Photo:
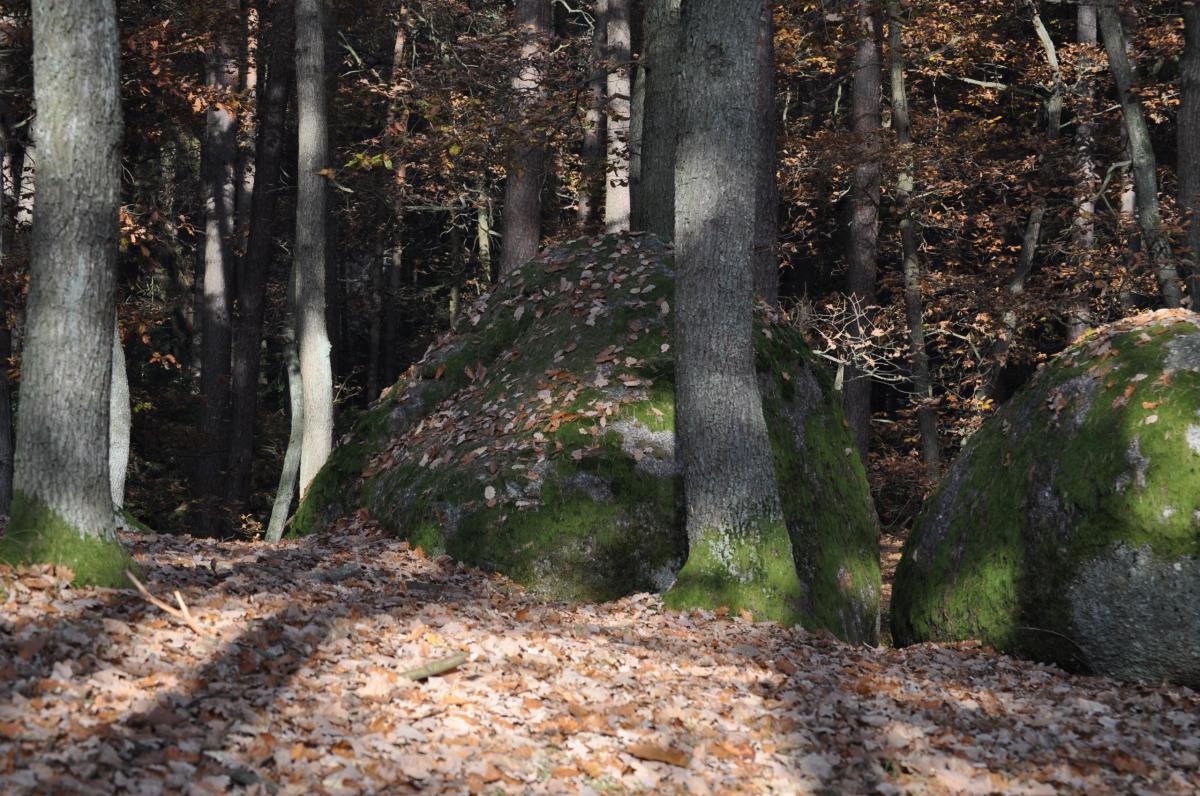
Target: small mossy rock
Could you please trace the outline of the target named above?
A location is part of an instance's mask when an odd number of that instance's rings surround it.
[[[473,306],[458,333],[445,335],[359,422],[312,485],[292,524],[294,535],[316,531],[361,507],[372,519],[427,550],[506,574],[529,588],[558,599],[602,601],[641,591],[667,589],[686,558],[675,451],[672,333],[673,261],[669,247],[651,236],[630,235],[578,240],[553,249],[503,280],[494,293]],[[804,593],[803,626],[827,629],[845,639],[872,643],[877,640],[880,591],[876,524],[865,476],[827,380],[796,330],[763,317],[755,329],[757,362],[786,516]]]
[[[999,650],[1079,670],[1126,679],[1200,685],[1200,315],[1174,310],[1143,314],[1089,333],[1050,362],[973,436],[924,510],[906,544],[893,586],[892,629],[896,643],[980,639]]]

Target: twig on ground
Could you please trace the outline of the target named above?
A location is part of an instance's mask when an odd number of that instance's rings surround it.
[[[162,610],[171,616],[183,622],[191,629],[199,635],[207,637],[215,637],[214,633],[201,626],[191,614],[178,591],[173,592],[180,607],[176,608],[152,595],[144,585],[128,569],[124,574],[135,586],[139,592],[148,602]]]
[[[467,655],[461,652],[444,658],[432,661],[420,667],[401,673],[401,677],[413,680],[421,680],[449,672],[459,667],[467,661]]]

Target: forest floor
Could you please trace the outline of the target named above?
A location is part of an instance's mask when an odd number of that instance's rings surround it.
[[[133,590],[66,589],[62,573],[39,569],[4,575],[7,598],[0,606],[0,793],[296,793],[692,793],[1116,793],[1195,794],[1200,788],[1200,695],[1185,688],[1126,685],[1002,657],[970,644],[896,649],[851,647],[827,636],[703,612],[667,613],[656,596],[640,595],[607,605],[566,606],[541,602],[506,580],[420,553],[367,527],[273,546],[162,535],[127,535],[149,590],[171,614]],[[459,667],[419,682],[403,672],[463,652]]]

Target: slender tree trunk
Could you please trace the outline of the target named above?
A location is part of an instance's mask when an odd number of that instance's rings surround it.
[[[638,179],[635,193],[632,197],[633,225],[636,229],[653,233],[667,240],[673,240],[675,233],[675,173],[679,104],[682,100],[680,89],[682,79],[678,55],[681,43],[681,0],[647,0],[644,18],[644,44],[641,64],[645,81]]]
[[[1116,0],[1099,0],[1099,28],[1117,90],[1128,139],[1137,204],[1138,220],[1164,303],[1169,308],[1180,307],[1182,298],[1177,268],[1169,240],[1163,226],[1159,204],[1155,154],[1141,104],[1133,91],[1133,71],[1126,52],[1124,32],[1117,11]]]
[[[287,106],[294,77],[293,50],[293,11],[290,0],[281,0],[267,8],[264,3],[260,16],[266,70],[260,81],[255,161],[258,188],[251,201],[249,235],[237,285],[237,313],[234,324],[232,374],[232,418],[227,499],[234,517],[244,512],[249,501],[255,445],[255,429],[267,282],[273,255],[277,203],[286,129]]]
[[[295,326],[295,276],[293,273],[290,302],[291,310],[283,331],[283,355],[289,394],[290,422],[290,434],[265,538],[266,542],[277,543],[282,537],[296,493],[297,482],[300,471],[305,425],[303,390],[300,359],[296,343]]]
[[[1095,160],[1095,81],[1087,72],[1093,64],[1088,56],[1080,59],[1079,68],[1083,73],[1074,92],[1076,105],[1075,116],[1077,120],[1074,141],[1075,166],[1078,189],[1076,196],[1076,209],[1071,232],[1074,265],[1080,275],[1091,274],[1095,266],[1095,196],[1100,183]],[[1077,9],[1076,42],[1082,45],[1094,45],[1098,42],[1096,8],[1093,0],[1080,0]],[[1072,342],[1092,324],[1087,290],[1080,298],[1073,301],[1068,309],[1067,338]]]
[[[1179,202],[1187,232],[1189,248],[1188,257],[1191,261],[1188,271],[1188,291],[1194,309],[1200,310],[1200,214],[1200,2],[1185,0],[1183,7],[1185,46],[1181,65],[1181,88],[1182,100],[1178,120],[1178,154],[1177,169],[1180,195]]]
[[[383,323],[381,380],[390,385],[398,376],[398,362],[400,345],[402,278],[404,264],[406,180],[407,176],[405,142],[407,138],[409,115],[406,109],[399,107],[399,101],[405,91],[405,56],[409,35],[410,18],[407,4],[402,4],[399,11],[393,49],[391,80],[391,103],[388,116],[388,134],[399,149],[394,178],[393,214],[395,230],[383,295]]]
[[[671,607],[722,604],[751,611],[758,618],[790,623],[798,620],[801,590],[782,509],[753,357],[752,324],[754,217],[744,209],[754,207],[763,139],[758,130],[761,118],[755,48],[767,18],[764,0],[751,0],[731,6],[720,0],[689,0],[683,7],[684,114],[679,144],[676,188],[677,260],[675,351],[679,450],[681,454],[689,559],[665,598]]]
[[[848,254],[848,293],[860,306],[856,316],[856,335],[866,334],[861,310],[875,302],[880,198],[881,188],[880,146],[882,73],[882,21],[871,0],[858,0],[858,20],[860,35],[853,64],[851,111],[851,124],[859,150],[851,181],[851,211]],[[871,399],[872,385],[870,376],[851,364],[846,369],[844,404],[848,421],[855,436],[860,455],[866,461],[870,443]]]
[[[110,392],[109,439],[109,469],[110,487],[113,507],[119,512],[124,506],[126,478],[131,449],[131,435],[132,409],[130,401],[130,390],[126,368],[126,360],[121,339],[119,323],[114,323],[113,344],[111,356],[112,368]]]
[[[901,14],[900,0],[888,0],[889,69],[892,124],[900,150],[899,157],[902,164],[897,175],[896,199],[902,250],[902,261],[906,317],[909,336],[911,370],[923,459],[928,480],[934,484],[940,475],[941,460],[936,411],[933,401],[932,382],[925,338],[921,264],[919,257],[919,231],[910,206],[914,183],[911,161],[912,136],[904,69],[903,23]]]
[[[329,162],[327,107],[325,100],[325,42],[323,32],[324,0],[295,0],[297,105],[299,129],[295,267],[297,287],[296,323],[304,401],[304,427],[299,480],[302,497],[332,450],[333,416],[331,349],[326,323],[326,237],[328,217],[326,183],[322,174]]]
[[[487,192],[487,186],[481,181],[477,191],[476,218],[476,244],[480,276],[486,284],[493,280],[492,255],[492,223],[491,202]]]
[[[1056,46],[1041,16],[1037,0],[1027,0],[1033,12],[1033,24],[1036,36],[1043,49],[1051,75],[1050,93],[1046,103],[1047,121],[1047,139],[1051,141],[1057,140],[1062,126],[1062,117],[1065,88]]]
[[[982,403],[996,399],[1001,377],[1010,350],[1019,328],[1015,306],[1009,306],[1002,314],[1002,330],[992,345],[988,364],[984,369],[975,395],[976,403]],[[1037,250],[1040,242],[1042,226],[1046,211],[1044,204],[1036,204],[1030,214],[1023,237],[1017,267],[1006,288],[1009,304],[1014,304],[1016,299],[1024,293],[1027,281],[1036,262]]]
[[[632,87],[631,74],[631,37],[630,0],[608,0],[607,27],[607,172],[605,196],[605,228],[608,233],[628,231],[630,227],[630,132]]]
[[[112,0],[79,3],[62,0],[34,0],[32,6],[34,41],[34,95],[38,110],[35,133],[39,155],[38,194],[34,223],[20,415],[18,421],[12,514],[6,534],[0,540],[0,562],[59,562],[73,569],[76,582],[118,587],[132,563],[116,538],[109,472],[109,412],[119,221],[121,120],[116,7]]]
[[[9,376],[9,360],[12,355],[12,332],[10,324],[6,290],[0,283],[0,515],[8,516],[12,499],[13,464],[14,448],[11,383]],[[11,239],[15,232],[15,216],[8,213],[6,202],[7,196],[5,178],[0,172],[0,274],[8,267],[11,250]],[[5,156],[9,151],[11,136],[6,119],[0,126],[0,156]]]
[[[756,63],[759,73],[757,101],[759,110],[758,134],[763,138],[757,149],[761,159],[756,169],[757,180],[755,203],[755,232],[753,273],[755,294],[771,305],[777,304],[779,288],[778,259],[779,193],[777,183],[778,150],[777,146],[778,126],[776,100],[776,69],[774,47],[775,29],[772,8],[769,3],[764,5],[765,20],[760,26],[760,35],[755,47]]]
[[[544,137],[530,126],[529,115],[537,113],[537,106],[544,93],[542,78],[547,40],[551,33],[551,8],[549,0],[517,0],[516,21],[525,38],[521,48],[521,66],[511,85],[524,118],[518,131],[510,155],[504,202],[503,231],[500,264],[501,275],[507,275],[535,256],[540,245],[542,208],[541,191],[545,175],[547,157]]]
[[[238,176],[237,121],[232,112],[215,103],[208,108],[203,145],[202,164],[205,217],[200,308],[201,345],[200,370],[202,455],[200,459],[199,481],[204,502],[200,534],[211,535],[220,532],[224,517],[220,504],[225,494],[224,486],[228,461],[232,344],[232,245],[235,221]],[[215,39],[205,56],[206,84],[220,95],[237,91],[239,78],[238,45],[231,35],[238,8],[237,0],[225,0]]]
[[[383,332],[384,324],[384,252],[381,245],[372,253],[368,268],[370,319],[368,339],[367,402],[373,402],[379,397],[381,390]]]
[[[580,187],[577,196],[577,222],[581,231],[586,231],[594,224],[598,203],[599,187],[604,179],[605,161],[605,144],[607,132],[605,120],[607,73],[605,62],[607,46],[608,0],[595,0],[594,21],[589,67],[591,73],[588,84],[589,90],[589,104],[585,118],[582,156],[583,168]]]

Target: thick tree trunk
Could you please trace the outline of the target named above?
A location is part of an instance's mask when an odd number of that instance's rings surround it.
[[[54,562],[73,568],[76,582],[115,586],[124,583],[124,569],[134,566],[116,539],[109,471],[109,414],[119,221],[121,119],[116,8],[112,0],[79,3],[62,0],[34,0],[32,5],[34,40],[34,92],[38,110],[35,133],[39,155],[38,194],[34,223],[20,413],[18,422],[12,515],[5,535],[0,540],[0,560],[7,562]]]
[[[536,107],[544,93],[542,82],[547,39],[551,33],[551,8],[549,0],[517,0],[516,21],[525,39],[521,47],[519,72],[512,82],[512,88],[525,118],[515,136],[510,156],[505,192],[500,270],[502,276],[510,273],[535,256],[540,245],[542,208],[541,191],[545,176],[547,155],[543,136],[529,126],[529,114],[537,114]]]
[[[1126,50],[1124,33],[1115,0],[1099,0],[1099,28],[1117,90],[1128,139],[1137,204],[1138,221],[1164,303],[1169,308],[1180,307],[1182,298],[1177,268],[1169,240],[1163,226],[1159,204],[1155,154],[1141,104],[1133,91],[1133,72]]]
[[[914,187],[913,168],[909,160],[912,143],[911,125],[904,71],[903,21],[901,15],[900,0],[888,0],[888,15],[890,95],[892,118],[902,165],[898,171],[896,193],[897,210],[902,248],[902,262],[906,316],[909,336],[911,371],[923,460],[930,483],[935,483],[940,476],[941,460],[936,411],[933,402],[933,390],[925,337],[918,226],[909,205]]]
[[[630,227],[630,144],[631,98],[632,94],[630,0],[608,0],[607,19],[607,158],[605,192],[605,228],[608,233],[628,231]]]
[[[772,8],[769,3],[763,6],[766,18],[760,26],[760,35],[755,47],[756,65],[759,71],[757,100],[759,112],[758,134],[762,139],[757,148],[760,159],[756,168],[755,227],[753,274],[755,295],[772,305],[778,304],[779,287],[778,256],[779,196],[777,177],[778,151],[777,145],[778,127],[776,100],[776,71],[774,41],[775,29]]]
[[[200,356],[201,425],[202,453],[198,478],[204,503],[199,533],[210,535],[220,532],[225,517],[220,505],[225,495],[224,486],[228,463],[232,344],[232,244],[235,224],[238,175],[237,120],[233,113],[215,103],[208,108],[202,150],[203,194],[205,217],[200,310],[201,349]],[[237,0],[225,0],[215,39],[205,56],[206,84],[220,96],[234,92],[238,89],[239,68],[237,56],[239,46],[232,38],[234,16],[238,11]]]
[[[1178,120],[1178,154],[1177,167],[1179,187],[1179,202],[1187,232],[1189,246],[1188,291],[1194,309],[1200,310],[1200,223],[1200,1],[1186,0],[1183,5],[1185,45],[1181,66],[1181,88],[1182,100]]]
[[[594,12],[592,44],[589,62],[590,77],[588,82],[589,104],[585,116],[582,155],[583,167],[576,205],[577,222],[581,232],[588,230],[595,221],[605,165],[605,145],[607,130],[605,119],[607,75],[606,63],[608,12],[608,0],[596,0]]]
[[[244,512],[250,496],[255,442],[255,429],[267,282],[272,261],[278,193],[286,129],[287,105],[294,77],[293,52],[293,11],[290,0],[281,0],[267,8],[265,3],[260,15],[265,69],[260,81],[255,161],[258,188],[251,200],[249,236],[237,283],[237,313],[234,324],[232,372],[232,417],[227,499],[234,517]]]
[[[781,505],[753,357],[752,324],[754,216],[744,210],[755,206],[762,137],[758,131],[761,119],[755,50],[767,18],[764,0],[750,0],[732,6],[720,0],[690,0],[683,6],[683,69],[688,81],[681,94],[684,106],[676,174],[677,262],[675,349],[679,449],[681,453],[689,559],[665,598],[671,607],[726,605],[751,611],[758,618],[790,623],[797,620],[801,590]]]
[[[327,459],[332,449],[333,415],[331,348],[326,323],[326,240],[328,217],[326,182],[321,172],[329,166],[327,107],[325,97],[325,42],[323,32],[324,0],[295,0],[298,148],[295,270],[297,303],[296,321],[304,404],[304,427],[299,480],[301,497]]]
[[[882,20],[870,0],[858,0],[859,39],[854,60],[851,95],[851,125],[858,147],[857,161],[851,179],[847,286],[849,295],[859,306],[855,322],[857,335],[866,334],[861,311],[875,302],[881,179],[880,150],[882,72]],[[852,364],[845,369],[844,404],[848,421],[854,434],[860,455],[866,462],[870,441],[871,402],[872,384],[871,377]]]
[[[1090,274],[1095,266],[1095,196],[1100,184],[1095,158],[1095,81],[1085,74],[1079,81],[1074,94],[1076,124],[1074,146],[1077,191],[1076,208],[1071,231],[1073,257],[1078,274]],[[1080,0],[1077,10],[1076,43],[1083,45],[1094,45],[1098,42],[1096,7],[1092,0]],[[1067,339],[1072,342],[1091,325],[1090,302],[1086,290],[1081,297],[1071,302],[1067,315]],[[1091,59],[1085,56],[1079,63],[1080,70],[1086,72],[1091,66]]]
[[[644,73],[644,99],[642,106],[640,160],[636,190],[632,196],[633,228],[653,233],[667,240],[673,239],[675,232],[675,155],[679,113],[681,72],[678,57],[681,41],[680,14],[681,0],[647,0],[644,16],[644,43],[641,68]]]
[[[130,401],[130,390],[126,368],[126,360],[121,339],[119,323],[114,323],[112,355],[112,372],[110,389],[109,442],[109,473],[112,502],[115,509],[120,511],[124,505],[126,479],[131,449],[132,408]]]
[[[301,464],[301,454],[304,440],[305,410],[300,360],[296,344],[295,327],[295,277],[293,274],[291,293],[292,310],[283,330],[283,355],[289,394],[290,422],[290,434],[265,538],[266,542],[277,543],[282,537],[294,498]]]
[[[12,355],[12,332],[9,320],[9,312],[4,288],[0,284],[0,515],[8,516],[12,498],[13,463],[14,449],[11,382],[9,376],[9,359]],[[11,249],[11,239],[14,233],[14,217],[7,212],[6,200],[7,196],[5,177],[0,172],[0,273],[8,266]],[[0,158],[8,154],[11,137],[6,121],[0,124],[0,133],[4,136],[0,142]]]

